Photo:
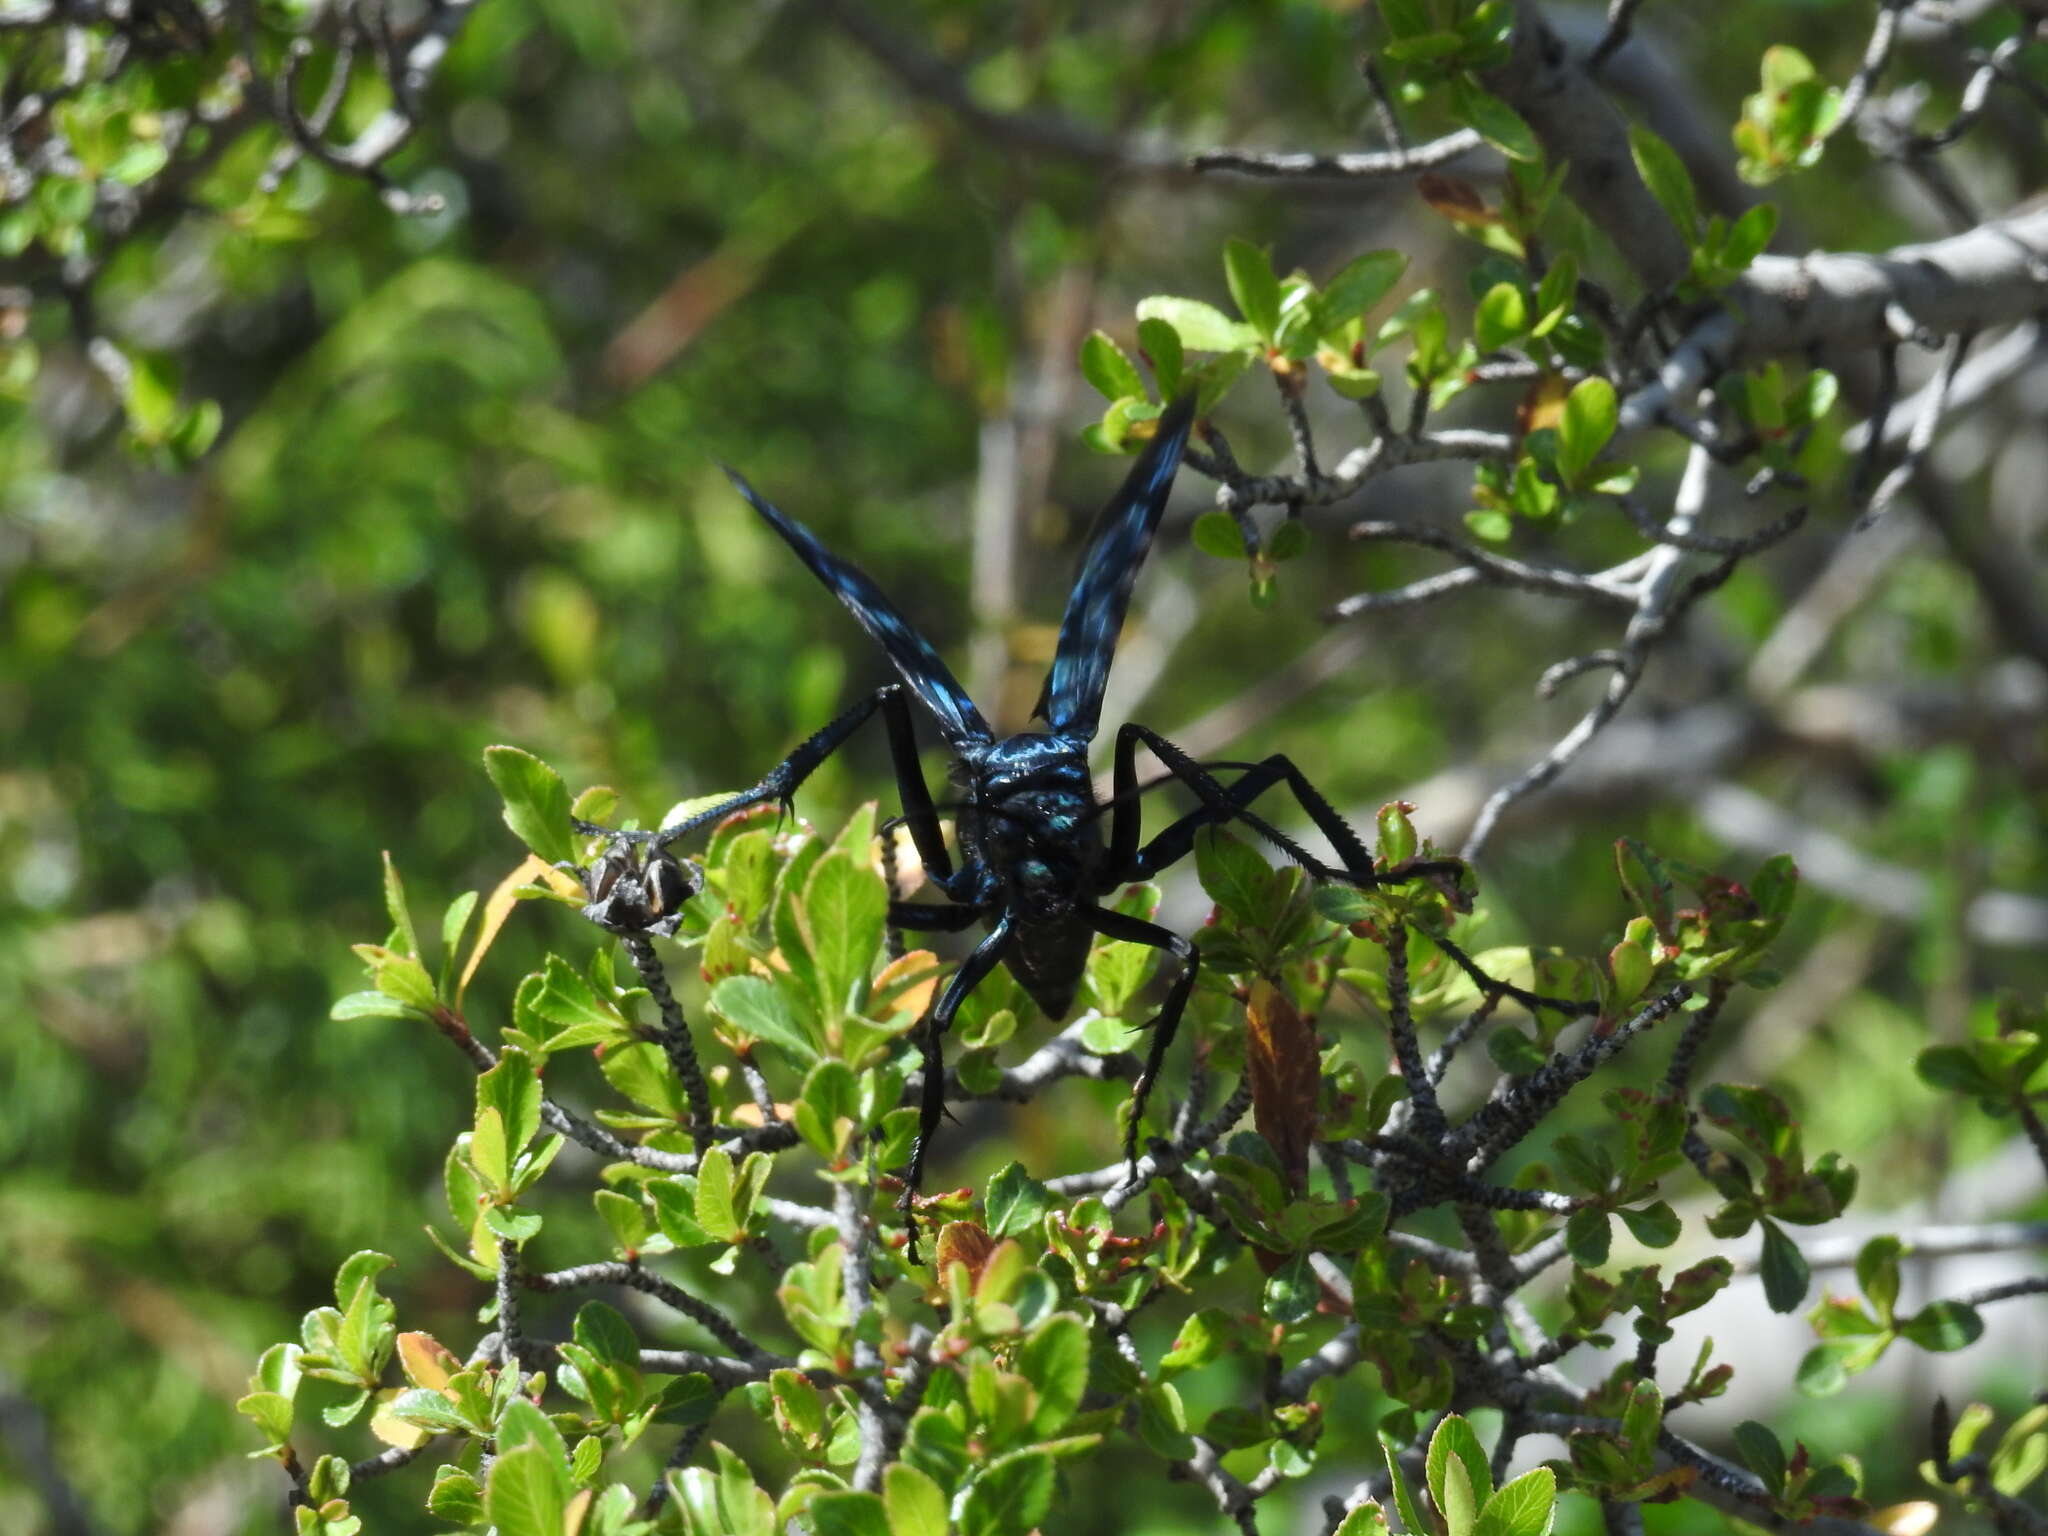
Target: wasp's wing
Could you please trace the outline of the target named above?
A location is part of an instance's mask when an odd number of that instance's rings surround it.
[[[725,472],[758,513],[773,527],[810,569],[850,609],[865,630],[881,645],[904,680],[932,713],[949,743],[957,747],[992,739],[992,731],[958,681],[953,677],[929,642],[917,632],[866,574],[828,551],[810,530],[758,495],[743,477],[728,467]]]
[[[1096,729],[1112,655],[1120,633],[1137,572],[1157,528],[1194,419],[1193,392],[1178,397],[1159,418],[1155,434],[1121,488],[1101,513],[1082,558],[1059,634],[1056,654],[1038,710],[1054,730],[1091,736]]]

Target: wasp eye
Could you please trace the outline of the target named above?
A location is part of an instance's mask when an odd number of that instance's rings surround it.
[[[694,894],[694,886],[678,861],[666,853],[660,853],[649,861],[644,879],[651,911],[660,916],[675,911]]]

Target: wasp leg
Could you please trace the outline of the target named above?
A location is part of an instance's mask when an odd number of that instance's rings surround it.
[[[975,905],[942,905],[934,903],[890,901],[888,921],[891,926],[920,931],[945,932],[962,932],[983,918],[986,909]]]
[[[1149,1025],[1151,1036],[1141,1073],[1133,1091],[1131,1111],[1124,1144],[1128,1180],[1135,1183],[1141,1121],[1147,1099],[1178,1029],[1199,970],[1199,952],[1192,943],[1164,927],[1124,914],[1091,907],[1080,914],[1096,932],[1104,936],[1166,950],[1180,962],[1181,969],[1162,1008]]]
[[[1149,747],[1168,769],[1203,800],[1204,805],[1163,831],[1141,850],[1136,846],[1135,815],[1127,827],[1120,818],[1112,831],[1112,867],[1123,854],[1128,872],[1119,869],[1119,879],[1142,879],[1188,854],[1200,829],[1239,819],[1317,878],[1369,887],[1422,874],[1458,874],[1465,866],[1458,860],[1412,861],[1393,876],[1376,872],[1369,852],[1352,828],[1286,756],[1277,753],[1252,766],[1226,788],[1200,763],[1169,741],[1143,725],[1128,724],[1119,730],[1116,755],[1117,793],[1135,787],[1135,748],[1141,743]],[[1307,815],[1337,851],[1342,867],[1337,869],[1312,856],[1295,841],[1249,810],[1249,803],[1273,785],[1284,782]]]
[[[919,1126],[900,1204],[909,1232],[908,1255],[912,1264],[921,1263],[917,1253],[918,1229],[913,1205],[920,1188],[926,1156],[944,1111],[945,1074],[942,1039],[967,996],[995,969],[1011,931],[1007,915],[1003,916],[961,964],[922,1025],[922,1083]]]
[[[944,890],[954,877],[935,805],[920,771],[912,721],[902,684],[883,685],[808,738],[755,785],[656,833],[626,835],[665,846],[697,829],[755,805],[776,802],[788,807],[802,784],[879,709],[882,713],[907,825],[931,880]],[[577,831],[595,836],[612,830],[579,821]]]
[[[1119,731],[1116,764],[1118,792],[1135,780],[1135,744],[1142,741],[1184,782],[1206,801],[1204,805],[1164,830],[1141,850],[1135,847],[1135,834],[1118,821],[1115,832],[1128,838],[1132,849],[1127,864],[1120,868],[1113,834],[1111,863],[1119,882],[1144,879],[1188,854],[1200,828],[1241,818],[1319,878],[1342,880],[1368,887],[1426,874],[1458,875],[1465,868],[1462,860],[1411,861],[1396,871],[1380,874],[1354,831],[1287,757],[1276,754],[1252,766],[1226,788],[1178,747],[1143,726],[1127,725]],[[1301,806],[1337,850],[1345,868],[1338,870],[1319,863],[1244,808],[1249,801],[1279,782],[1285,782]],[[1482,992],[1507,997],[1533,1011],[1545,1007],[1577,1017],[1597,1012],[1597,1004],[1542,995],[1486,974],[1462,949],[1446,937],[1424,929],[1424,936],[1472,979]]]

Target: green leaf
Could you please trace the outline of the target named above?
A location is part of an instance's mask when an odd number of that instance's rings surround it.
[[[1548,333],[1571,311],[1576,301],[1578,278],[1578,265],[1575,256],[1568,250],[1558,254],[1547,269],[1539,286],[1535,308],[1535,321],[1532,334],[1539,337]]]
[[[1168,1353],[1162,1358],[1159,1369],[1163,1377],[1183,1371],[1197,1369],[1219,1357],[1226,1345],[1230,1331],[1230,1316],[1219,1308],[1205,1306],[1184,1320]]]
[[[1137,368],[1112,338],[1098,328],[1083,340],[1080,355],[1080,366],[1086,380],[1101,394],[1112,401],[1130,396],[1145,397],[1147,392]]]
[[[1513,533],[1513,520],[1506,512],[1490,509],[1476,509],[1465,512],[1463,520],[1469,531],[1476,537],[1484,541],[1496,543],[1504,542],[1511,538]]]
[[[889,1465],[884,1474],[883,1498],[890,1536],[948,1536],[949,1527],[947,1501],[943,1491],[931,1477],[905,1461]]]
[[[1618,421],[1618,401],[1612,384],[1597,375],[1581,380],[1567,396],[1558,429],[1558,472],[1568,486],[1578,486],[1590,466],[1613,437]]]
[[[1804,53],[1793,46],[1780,44],[1765,48],[1760,64],[1760,77],[1764,89],[1775,94],[1786,94],[1798,85],[1816,77],[1815,67]]]
[[[1622,1435],[1643,1465],[1647,1466],[1661,1429],[1664,1406],[1660,1390],[1653,1381],[1643,1380],[1635,1384],[1624,1407],[1622,1418]]]
[[[1160,398],[1169,401],[1179,393],[1184,367],[1183,345],[1179,332],[1162,318],[1141,319],[1137,328],[1138,343],[1144,355],[1150,362]]]
[[[2001,1097],[2003,1087],[1982,1065],[1973,1051],[1966,1046],[1951,1045],[1928,1047],[1915,1060],[1915,1070],[1919,1077],[1931,1087],[1987,1099]]]
[[[1431,22],[1425,0],[1379,0],[1377,10],[1390,38],[1403,39],[1422,35],[1430,30]]]
[[[1219,828],[1203,828],[1195,838],[1196,869],[1202,888],[1223,913],[1245,924],[1257,925],[1267,919],[1267,895],[1275,877],[1263,856],[1252,846]]]
[[[277,1392],[263,1391],[250,1393],[237,1400],[235,1407],[237,1412],[252,1419],[271,1445],[281,1445],[290,1439],[294,1418],[292,1398]]]
[[[661,1232],[677,1248],[700,1247],[727,1240],[705,1230],[698,1220],[695,1187],[680,1179],[649,1180],[644,1187],[655,1208],[655,1217]]]
[[[477,1110],[496,1109],[505,1130],[507,1157],[515,1157],[526,1148],[539,1129],[541,1117],[541,1089],[531,1058],[518,1048],[508,1048],[502,1053],[496,1066],[478,1077],[476,1083]]]
[[[1474,326],[1475,340],[1482,351],[1496,351],[1522,336],[1530,324],[1526,298],[1518,284],[1503,281],[1494,285],[1482,298],[1475,313]]]
[[[1630,128],[1629,139],[1633,158],[1645,185],[1671,218],[1689,246],[1697,239],[1699,217],[1697,199],[1691,178],[1680,158],[1662,138],[1644,127]]]
[[[1053,1198],[1044,1186],[1029,1176],[1014,1160],[998,1172],[987,1186],[984,1197],[988,1231],[995,1237],[1020,1236],[1040,1230],[1045,1214],[1054,1208]]]
[[[1405,1529],[1408,1533],[1427,1533],[1433,1529],[1425,1523],[1417,1506],[1400,1463],[1400,1447],[1393,1436],[1383,1428],[1378,1433],[1390,1482],[1391,1493]]]
[[[358,946],[358,952],[372,958],[378,989],[416,1012],[431,1016],[438,1002],[433,981],[421,963],[416,959],[372,946]]]
[[[1225,244],[1224,261],[1228,287],[1241,313],[1259,337],[1270,345],[1276,338],[1280,319],[1280,287],[1267,252],[1240,238],[1232,238]]]
[[[1866,1336],[1824,1339],[1803,1357],[1795,1375],[1795,1383],[1802,1394],[1813,1397],[1831,1396],[1842,1390],[1852,1376],[1870,1368],[1886,1351],[1893,1337],[1887,1330]]]
[[[815,1495],[805,1507],[812,1527],[819,1536],[891,1536],[891,1522],[882,1497],[872,1492],[832,1490],[828,1489]]]
[[[1726,270],[1733,272],[1745,270],[1768,246],[1778,223],[1778,210],[1774,204],[1759,203],[1745,211],[1731,226],[1722,246],[1719,263]]]
[[[1313,1315],[1320,1296],[1320,1286],[1309,1264],[1309,1256],[1304,1253],[1292,1257],[1267,1278],[1263,1293],[1263,1311],[1270,1320],[1283,1324],[1298,1323]]]
[[[523,1397],[514,1397],[506,1406],[496,1425],[495,1440],[501,1453],[524,1445],[538,1446],[547,1453],[551,1464],[566,1465],[567,1449],[559,1431],[540,1409]]]
[[[708,1422],[718,1406],[722,1395],[705,1373],[693,1372],[672,1379],[663,1386],[657,1399],[656,1420],[664,1424],[688,1427]]]
[[[459,1526],[474,1526],[483,1524],[487,1520],[482,1489],[473,1474],[450,1465],[443,1465],[437,1469],[435,1482],[427,1500],[428,1511],[437,1518]]]
[[[1490,1469],[1486,1455],[1468,1421],[1453,1413],[1440,1423],[1431,1439],[1426,1458],[1426,1478],[1432,1498],[1440,1511],[1450,1516],[1446,1500],[1454,1494],[1451,1484],[1454,1463],[1463,1473],[1470,1517],[1475,1519],[1478,1507],[1488,1500],[1492,1492]]]
[[[500,1455],[492,1464],[485,1500],[486,1517],[497,1527],[499,1536],[563,1536],[568,1491],[566,1466],[540,1444],[528,1443]]]
[[[1549,1466],[1539,1466],[1510,1481],[1484,1503],[1474,1530],[1474,1536],[1547,1536],[1554,1521],[1556,1509],[1556,1475]]]
[[[1891,1320],[1898,1296],[1900,1284],[1899,1263],[1906,1247],[1897,1236],[1885,1234],[1868,1240],[1857,1255],[1855,1271],[1859,1287],[1870,1301],[1878,1319],[1888,1324]]]
[[[621,1312],[601,1301],[589,1301],[578,1310],[573,1326],[573,1339],[602,1362],[639,1367],[640,1341]]]
[[[1765,1219],[1760,1223],[1762,1231],[1760,1270],[1768,1303],[1773,1311],[1787,1313],[1794,1311],[1804,1299],[1810,1283],[1810,1274],[1807,1262],[1796,1246],[1776,1223]]]
[[[996,1458],[975,1479],[960,1507],[960,1536],[1022,1536],[1043,1522],[1050,1512],[1057,1487],[1057,1473],[1052,1457],[1043,1450],[1024,1450]]]
[[[723,1147],[713,1147],[706,1152],[699,1166],[694,1209],[696,1223],[716,1241],[733,1242],[740,1236],[740,1227],[734,1201],[734,1171],[730,1155]]]
[[[806,1066],[818,1060],[818,1048],[794,1015],[780,987],[763,977],[750,974],[724,978],[713,988],[710,999],[712,1008],[738,1031],[786,1050],[796,1062]]]
[[[405,1019],[418,1017],[418,1009],[382,991],[364,991],[345,995],[332,1005],[329,1015],[332,1020],[341,1021],[367,1017],[381,1017]]]
[[[1585,1207],[1573,1212],[1568,1219],[1565,1232],[1567,1250],[1574,1262],[1584,1269],[1597,1269],[1607,1262],[1611,1247],[1611,1227],[1608,1214],[1596,1207]]]
[[[1174,330],[1185,350],[1201,352],[1239,352],[1254,346],[1261,339],[1252,326],[1229,318],[1216,308],[1197,300],[1166,296],[1152,296],[1140,301],[1135,311],[1140,320],[1154,319],[1164,322]],[[1277,288],[1274,306],[1277,314]]]
[[[493,1205],[485,1209],[483,1216],[485,1226],[497,1236],[516,1245],[523,1244],[539,1233],[544,1220],[539,1213],[521,1211],[512,1206]]]
[[[401,952],[415,958],[421,958],[421,949],[408,907],[401,878],[387,850],[382,856],[384,899]]]
[[[160,443],[172,423],[177,407],[177,385],[174,365],[143,353],[129,355],[130,371],[125,404],[130,425],[139,438],[148,443]],[[90,188],[86,188],[85,206],[88,211],[92,205]],[[44,186],[63,186],[62,182],[46,182]]]
[[[1477,1508],[1475,1492],[1466,1466],[1454,1458],[1443,1468],[1441,1477],[1432,1482],[1432,1491],[1446,1536],[1470,1536],[1476,1522]]]
[[[1314,303],[1313,328],[1317,336],[1326,336],[1359,319],[1385,298],[1404,274],[1409,261],[1405,253],[1394,250],[1378,250],[1364,253],[1350,262],[1326,283]]]
[[[498,745],[487,748],[484,755],[487,773],[504,802],[503,816],[507,825],[537,856],[550,863],[571,861],[575,851],[569,823],[570,796],[560,776],[542,760],[516,747]]]
[[[864,1002],[870,973],[882,941],[888,903],[887,885],[878,874],[843,851],[835,850],[818,861],[806,883],[802,909],[815,967],[816,983],[829,1021],[837,1021],[859,1011]]]
[[[560,1031],[598,1025],[608,1033],[624,1033],[626,1023],[619,1011],[598,995],[589,982],[561,957],[549,955],[538,978],[539,985],[521,989],[521,998],[540,1019]],[[555,1037],[551,1031],[547,1042],[552,1047]]]
[[[1738,1454],[1745,1465],[1758,1476],[1773,1494],[1782,1493],[1788,1466],[1782,1447],[1775,1434],[1765,1425],[1752,1420],[1738,1424],[1733,1433]]]
[[[1177,1388],[1171,1383],[1161,1382],[1143,1388],[1139,1394],[1139,1437],[1155,1454],[1170,1460],[1183,1460],[1194,1454],[1195,1446],[1184,1406]]]
[[[1309,537],[1306,525],[1299,517],[1289,517],[1278,524],[1267,544],[1266,554],[1274,561],[1283,561],[1298,558],[1309,548]]]
[[[1508,104],[1472,83],[1469,77],[1461,73],[1452,77],[1450,84],[1450,102],[1452,113],[1511,159],[1534,163],[1541,158],[1541,149],[1527,123]]]
[[[1046,1318],[1027,1336],[1018,1353],[1017,1370],[1038,1389],[1038,1403],[1031,1420],[1031,1432],[1042,1439],[1059,1432],[1081,1403],[1088,1382],[1090,1354],[1088,1329],[1080,1318],[1070,1313],[1056,1313]]]
[[[1899,1320],[1896,1326],[1901,1337],[1930,1352],[1952,1352],[1966,1347],[1982,1336],[1984,1325],[1981,1316],[1975,1308],[1959,1302],[1942,1300],[1930,1303],[1909,1317]]]
[[[1203,553],[1220,559],[1239,560],[1247,558],[1248,553],[1241,526],[1231,513],[1222,509],[1213,509],[1199,515],[1192,526],[1191,537],[1196,548]]]
[[[1377,1503],[1369,1499],[1347,1511],[1331,1536],[1389,1536],[1390,1529],[1385,1510]]]
[[[1667,1202],[1659,1201],[1650,1205],[1635,1209],[1622,1208],[1616,1212],[1637,1242],[1651,1248],[1665,1248],[1674,1243],[1681,1234],[1681,1221]]]

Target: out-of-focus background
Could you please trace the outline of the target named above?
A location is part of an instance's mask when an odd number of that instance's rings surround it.
[[[1370,13],[1344,2],[1229,0],[1123,6],[477,0],[426,85],[414,138],[386,169],[439,211],[397,215],[376,186],[308,159],[259,196],[274,129],[233,140],[91,278],[92,326],[137,358],[174,362],[179,400],[221,403],[219,440],[191,464],[121,446],[121,403],[45,288],[9,299],[9,344],[37,343],[41,370],[0,402],[0,1364],[11,1429],[0,1455],[0,1530],[52,1530],[23,1448],[39,1432],[105,1532],[275,1530],[283,1483],[232,1410],[257,1352],[324,1297],[348,1252],[385,1249],[409,1325],[460,1329],[475,1292],[428,1247],[441,1156],[467,1105],[471,1069],[442,1041],[387,1019],[328,1020],[360,973],[347,945],[380,934],[379,851],[389,849],[422,907],[497,881],[517,858],[478,754],[512,741],[654,816],[676,798],[745,784],[882,674],[870,645],[725,487],[724,459],[867,566],[941,646],[1000,725],[1020,726],[1034,695],[1079,533],[1122,469],[1080,441],[1092,409],[1073,358],[1092,326],[1130,341],[1134,301],[1157,291],[1224,300],[1220,244],[1240,234],[1317,275],[1388,245],[1462,308],[1477,250],[1400,181],[1293,188],[1159,170],[1170,150],[1228,142],[1336,151],[1367,143],[1372,116],[1355,67]],[[1654,666],[1608,749],[1509,817],[1482,872],[1502,934],[1590,949],[1619,922],[1610,848],[1624,834],[1736,874],[1791,848],[1813,889],[1786,944],[1786,985],[1751,1009],[1721,1076],[1773,1083],[1800,1106],[1809,1147],[1837,1147],[1864,1170],[1860,1210],[2013,1215],[1996,1126],[1946,1110],[1911,1075],[1915,1050],[1961,1033],[1998,986],[2043,987],[2048,672],[1914,505],[1846,544],[1824,493],[1808,531],[1719,592]],[[1350,546],[1341,529],[1374,509],[1456,523],[1470,477],[1460,466],[1416,466],[1311,519],[1312,555],[1283,567],[1272,607],[1249,603],[1242,567],[1195,554],[1184,533],[1211,487],[1185,474],[1168,534],[1144,573],[1111,707],[1221,756],[1288,752],[1351,813],[1404,793],[1446,838],[1585,706],[1532,693],[1549,662],[1615,640],[1594,615],[1500,591],[1331,627],[1329,603],[1431,569],[1429,558]],[[1638,102],[1720,149],[1766,41],[1796,41],[1836,80],[1853,70],[1863,6],[1646,7]],[[1944,516],[2010,565],[2040,558],[2048,368],[2036,368],[1937,445]],[[1884,1463],[1880,1492],[1909,1492],[1929,1383],[1904,1371],[1822,1405],[1777,1396],[1805,1334],[1765,1335],[1744,1411]],[[1944,228],[1924,190],[1842,141],[1821,170],[1781,185],[1786,247],[1878,248]],[[820,772],[800,808],[821,823],[890,789],[878,734]],[[1216,1528],[1193,1491],[1137,1513],[1077,1495],[1068,1529],[1162,1533]],[[526,910],[502,942],[471,1009],[487,1021],[565,915]],[[2043,1376],[2024,1348],[1954,1357],[1951,1390],[2016,1404]],[[1243,391],[1221,415],[1246,466],[1282,462],[1288,437],[1269,396]],[[2044,156],[2037,136],[1988,134],[1965,164],[2009,197],[2037,184]],[[433,1529],[403,1476],[361,1494],[372,1531]],[[1632,547],[1632,529],[1563,532],[1552,553],[1590,568]],[[37,41],[9,29],[9,105],[18,99]],[[369,90],[341,102],[336,138],[382,108]],[[1312,401],[1341,447],[1354,408]],[[1511,401],[1458,407],[1493,426]],[[321,35],[312,3],[278,14]]]

